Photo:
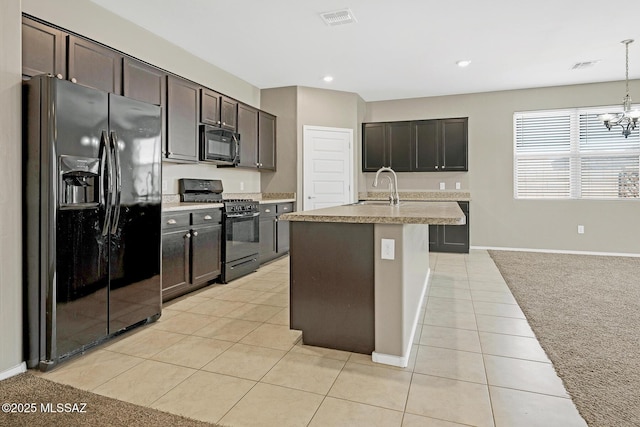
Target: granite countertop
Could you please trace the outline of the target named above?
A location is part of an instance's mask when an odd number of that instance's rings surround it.
[[[401,202],[399,206],[392,206],[383,203],[346,205],[314,210],[288,213],[281,216],[279,220],[317,222],[366,223],[397,224],[426,224],[449,225],[465,225],[466,217],[456,202],[431,202],[427,203],[407,201]]]
[[[411,191],[399,192],[400,201],[470,201],[471,199],[470,192],[461,190],[435,190],[433,191]],[[359,193],[359,200],[388,200],[389,192],[375,192]]]
[[[295,193],[223,193],[224,198],[230,199],[233,198],[243,198],[256,200],[261,204],[268,204],[296,202]],[[191,203],[179,202],[180,198],[179,195],[165,195],[163,197],[162,212],[186,211],[204,209],[223,208],[223,203]]]

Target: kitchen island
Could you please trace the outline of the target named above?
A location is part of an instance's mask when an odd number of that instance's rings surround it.
[[[467,219],[456,202],[402,202],[396,207],[384,202],[367,201],[363,203],[285,214],[281,219],[290,221],[290,328],[302,331],[304,344],[368,354],[372,354],[373,361],[396,366],[407,365],[420,310],[420,305],[426,292],[429,275],[428,233],[430,224],[451,225],[464,225]]]

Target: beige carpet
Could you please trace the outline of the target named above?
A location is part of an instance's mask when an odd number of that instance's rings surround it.
[[[29,404],[29,410],[35,408],[30,403],[35,403],[36,412],[28,413],[5,413],[5,405],[0,412],[0,426],[49,427],[59,426],[69,427],[76,426],[101,427],[105,426],[120,427],[156,426],[189,427],[211,427],[213,424],[192,420],[187,418],[113,399],[50,381],[28,373],[23,373],[0,382],[0,403]],[[71,404],[67,408],[76,412],[63,412],[54,413],[43,411],[42,404],[52,403],[51,408],[58,410],[58,403]],[[84,409],[85,413],[77,412]],[[64,404],[60,409],[65,410]],[[74,409],[73,403],[77,404]],[[86,406],[81,405],[86,402]]]
[[[590,426],[640,426],[640,258],[496,251],[489,252],[527,318],[538,339],[552,361],[581,414]]]

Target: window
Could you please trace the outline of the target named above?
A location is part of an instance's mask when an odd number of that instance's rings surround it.
[[[622,134],[620,127],[607,130],[598,117],[601,113],[621,111],[621,107],[602,107],[598,108],[520,112],[514,113],[514,198],[522,199],[639,199],[640,151],[640,133],[638,127],[626,139]]]

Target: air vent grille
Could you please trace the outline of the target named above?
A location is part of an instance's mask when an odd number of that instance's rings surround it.
[[[330,26],[334,26],[354,23],[357,22],[351,10],[349,9],[345,9],[341,10],[322,13],[320,15],[323,20],[326,24]]]

